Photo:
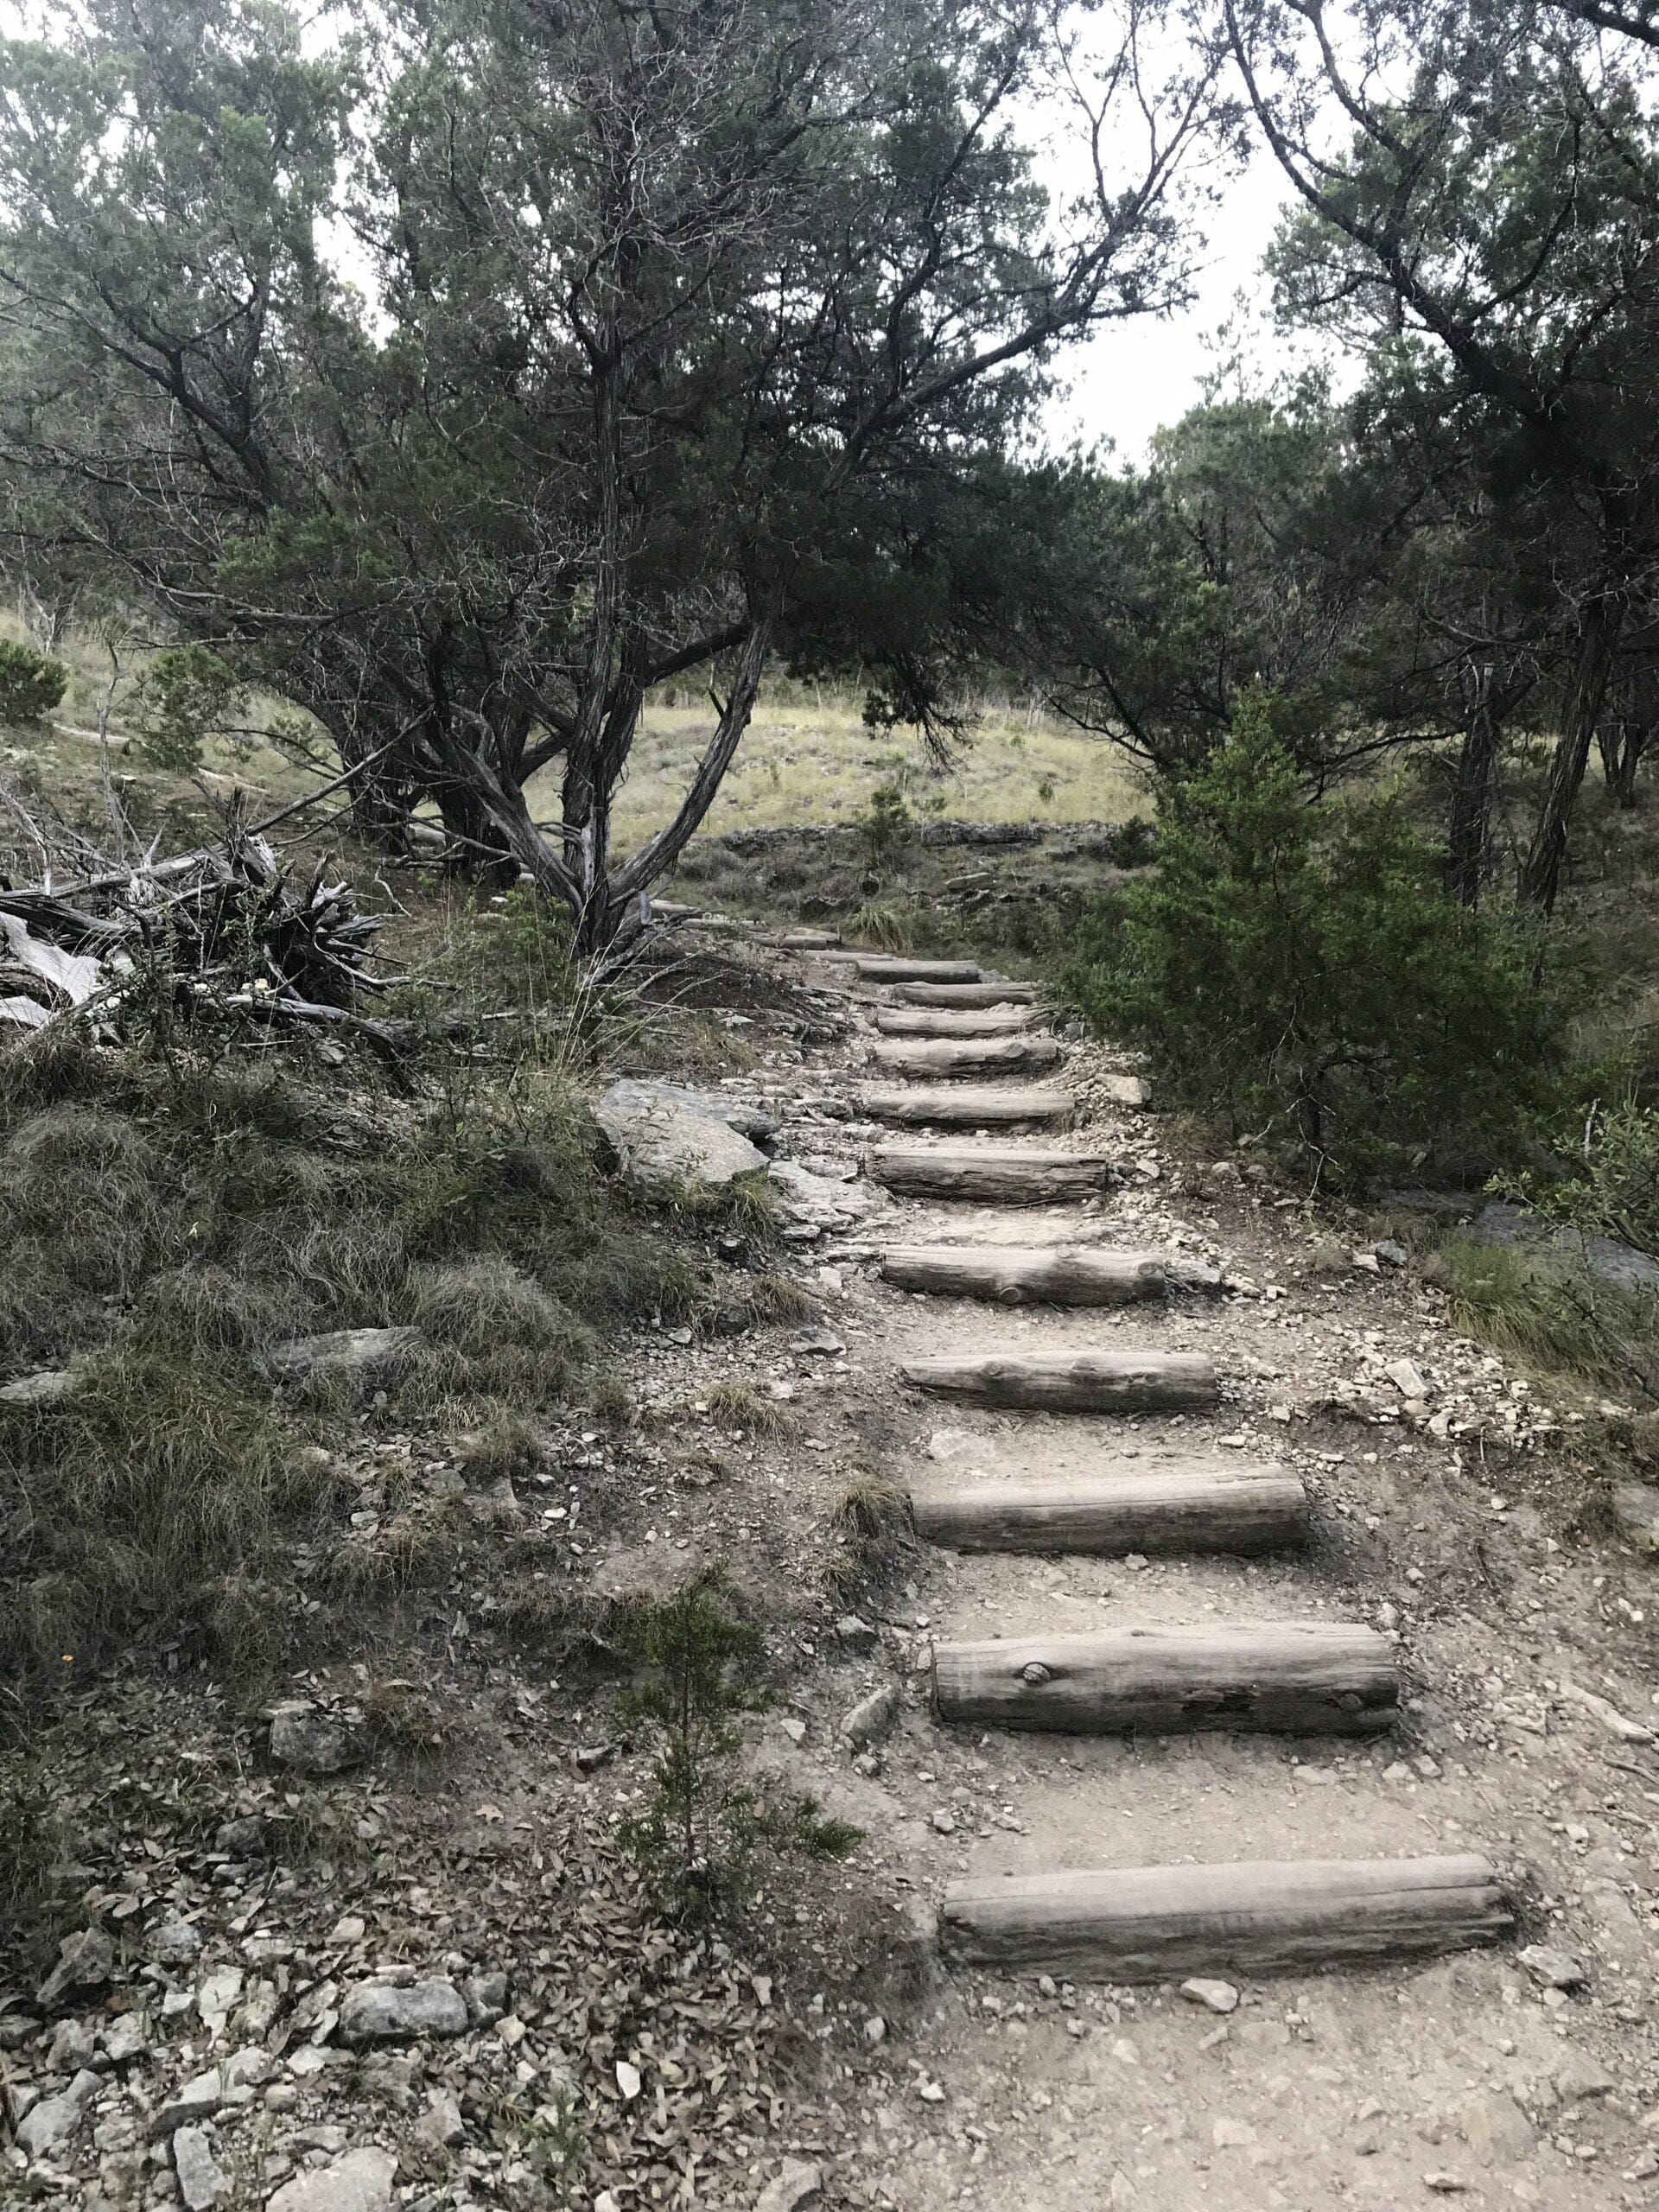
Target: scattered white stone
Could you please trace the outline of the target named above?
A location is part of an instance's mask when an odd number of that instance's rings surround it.
[[[227,2189],[227,2179],[215,2160],[207,2131],[200,2126],[184,2126],[175,2131],[172,2139],[173,2163],[181,2196],[188,2212],[210,2212]]]
[[[823,2172],[818,2164],[791,2160],[755,2200],[755,2212],[805,2212],[822,2202]]]
[[[267,2202],[264,2212],[389,2212],[397,2162],[391,2153],[376,2146],[351,2151],[325,2166],[308,2171],[283,2184]]]
[[[1220,2014],[1230,2014],[1236,2009],[1240,2000],[1238,1989],[1224,1980],[1193,1976],[1180,1985],[1179,1994],[1191,2002]]]

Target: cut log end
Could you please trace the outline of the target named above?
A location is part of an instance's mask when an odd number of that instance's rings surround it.
[[[1073,1977],[1135,1984],[1176,1980],[1198,1974],[1254,1975],[1413,1958],[1496,1942],[1512,1928],[1513,1918],[1497,1873],[1479,1854],[1463,1854],[1394,1860],[1258,1861],[1205,1866],[1078,1871],[958,1883],[947,1891],[940,1914],[940,1948],[950,1958],[1001,1967],[1042,1967]]]

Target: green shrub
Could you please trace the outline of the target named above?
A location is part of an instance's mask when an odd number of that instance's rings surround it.
[[[68,685],[68,671],[63,663],[48,657],[25,644],[0,640],[0,723],[34,723],[60,703]]]
[[[247,709],[246,690],[228,664],[209,648],[194,643],[157,652],[135,686],[132,749],[158,769],[185,773],[200,765],[206,740],[242,719]]]
[[[1197,771],[1161,788],[1158,802],[1158,875],[1123,892],[1121,948],[1104,963],[1073,958],[1062,978],[1068,994],[1099,1027],[1144,1048],[1166,1099],[1224,1119],[1234,1132],[1294,1141],[1340,1180],[1448,1141],[1502,1147],[1549,1099],[1563,1025],[1560,995],[1539,975],[1540,945],[1504,918],[1464,910],[1440,887],[1438,855],[1388,799],[1317,807],[1308,802],[1293,759],[1275,734],[1268,696],[1241,694],[1228,741]]]
[[[1610,1108],[1594,1106],[1562,1133],[1562,1151],[1572,1162],[1572,1173],[1548,1185],[1535,1175],[1522,1179],[1516,1192],[1550,1218],[1579,1230],[1586,1236],[1612,1238],[1659,1259],[1659,1110],[1628,1100]]]
[[[888,865],[902,848],[910,842],[913,830],[913,818],[904,792],[896,783],[880,785],[872,793],[867,810],[858,818],[856,825],[867,866],[877,870]]]
[[[846,1857],[862,1838],[850,1824],[822,1818],[810,1798],[772,1804],[735,1775],[741,1715],[766,1710],[771,1699],[756,1680],[766,1654],[760,1629],[731,1613],[719,1574],[699,1575],[666,1601],[640,1601],[632,1608],[621,1631],[622,1646],[643,1672],[643,1680],[621,1700],[626,1714],[649,1732],[654,1750],[651,1790],[643,1810],[626,1823],[623,1836],[666,1905],[688,1916],[703,1918],[743,1900],[760,1854],[797,1849],[827,1857]]]

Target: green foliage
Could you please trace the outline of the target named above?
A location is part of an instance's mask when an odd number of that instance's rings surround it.
[[[131,746],[139,757],[164,772],[187,772],[200,766],[206,741],[240,721],[247,711],[247,691],[232,667],[219,655],[202,645],[192,643],[157,652],[134,685]]]
[[[60,702],[68,683],[68,670],[63,663],[46,656],[27,644],[0,639],[0,723],[35,723]]]
[[[1386,799],[1320,809],[1309,804],[1294,761],[1274,730],[1272,700],[1260,691],[1240,694],[1228,740],[1196,773],[1163,786],[1158,801],[1158,875],[1123,893],[1121,951],[1105,966],[1074,959],[1065,972],[1068,992],[1091,1020],[1147,1050],[1164,1096],[1258,1136],[1274,1135],[1313,1153],[1324,1170],[1346,1180],[1408,1154],[1452,1141],[1502,1145],[1547,1098],[1562,1024],[1558,993],[1538,974],[1536,944],[1500,918],[1461,909],[1440,888],[1436,854]]]
[[[1659,1259],[1659,1110],[1629,1099],[1611,1107],[1593,1106],[1564,1135],[1562,1151],[1572,1164],[1571,1173],[1550,1183],[1535,1173],[1522,1178],[1515,1192],[1547,1217],[1588,1236],[1612,1238]]]
[[[904,791],[896,783],[880,785],[872,793],[867,810],[858,818],[856,824],[866,863],[873,869],[885,869],[911,840],[913,831],[913,818]]]
[[[667,1600],[638,1602],[623,1625],[621,1642],[645,1676],[621,1700],[626,1715],[651,1732],[654,1746],[651,1795],[645,1808],[627,1822],[625,1838],[668,1907],[689,1917],[704,1918],[744,1901],[761,1855],[794,1850],[835,1858],[846,1857],[862,1838],[849,1824],[823,1818],[810,1798],[771,1804],[734,1772],[742,1716],[767,1710],[771,1697],[757,1679],[766,1653],[761,1630],[728,1611],[727,1586],[716,1572],[699,1576]]]

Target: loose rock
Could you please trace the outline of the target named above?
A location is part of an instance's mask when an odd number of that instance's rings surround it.
[[[377,1982],[362,1984],[346,1993],[340,2002],[338,2033],[342,2043],[354,2044],[427,2034],[452,2037],[464,2032],[468,2024],[467,2005],[460,1990],[448,1980],[434,1978],[404,1986]]]

